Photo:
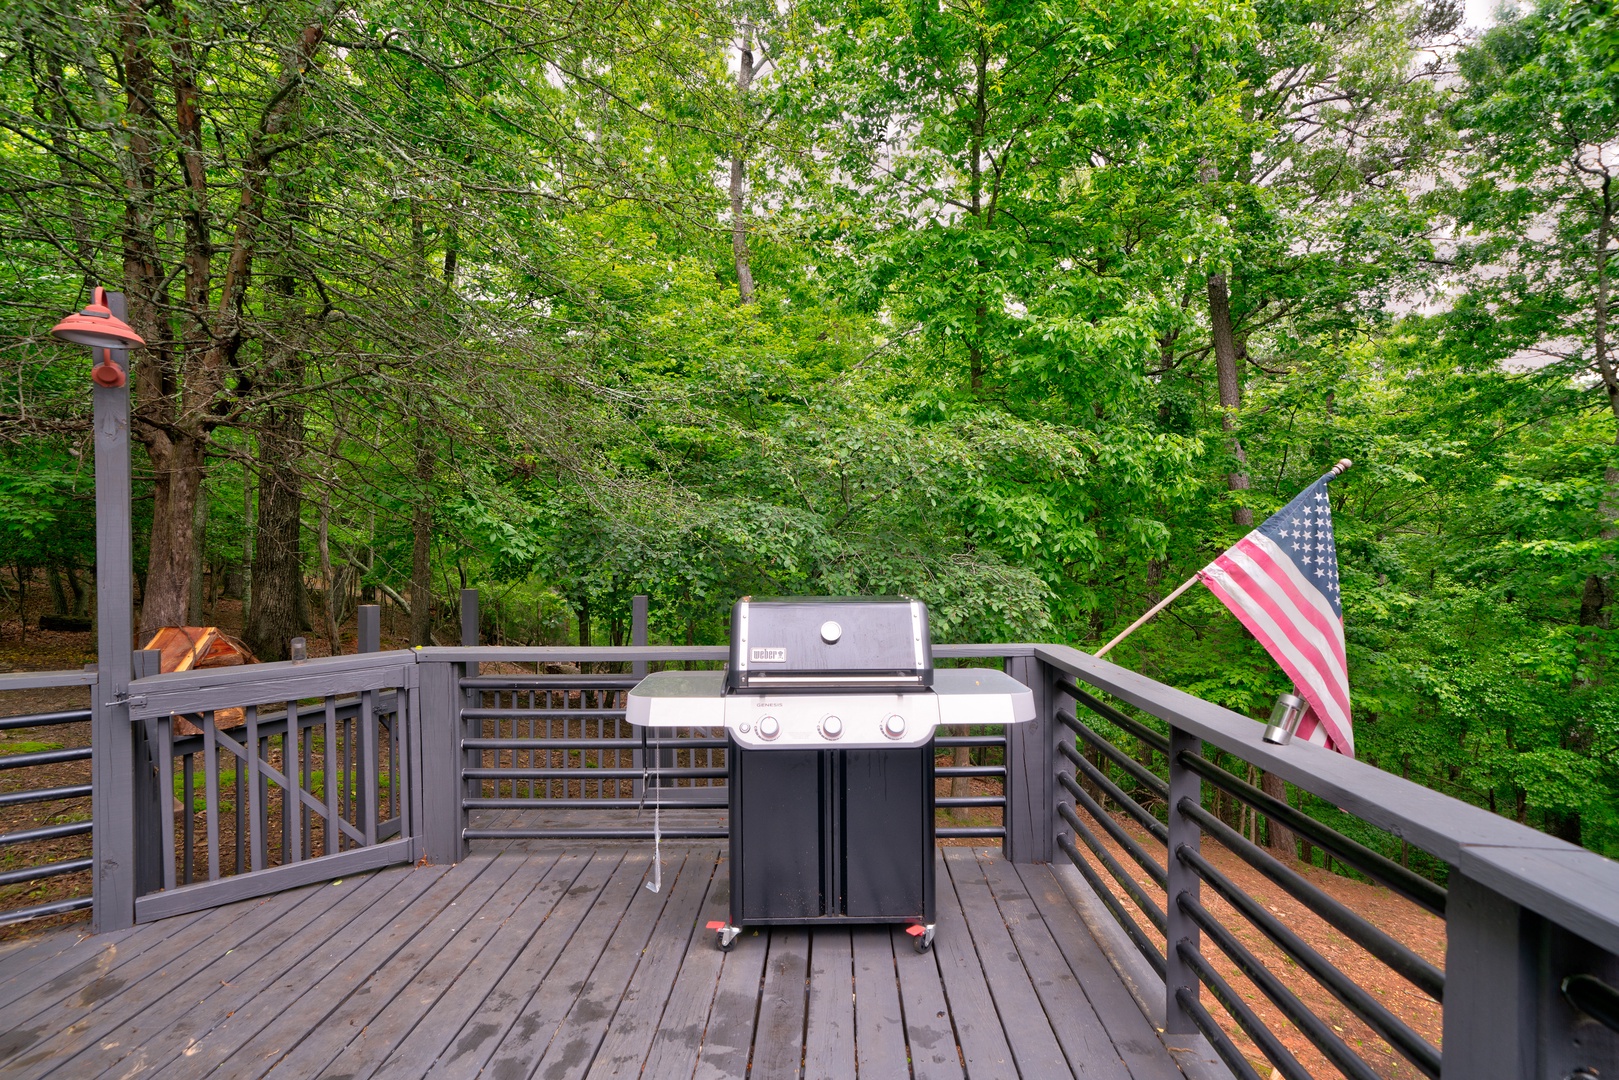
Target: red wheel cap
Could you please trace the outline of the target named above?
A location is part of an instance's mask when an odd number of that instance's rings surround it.
[[[905,932],[914,937],[923,936],[926,932],[926,927],[919,924],[914,924],[907,927]]]
[[[706,925],[706,929],[711,930],[720,930],[725,929],[726,925],[725,921],[709,921]]]

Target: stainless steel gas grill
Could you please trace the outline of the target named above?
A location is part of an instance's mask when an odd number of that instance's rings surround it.
[[[1015,723],[1034,719],[1033,691],[997,669],[933,669],[926,605],[910,599],[791,598],[738,602],[733,609],[729,668],[723,672],[667,672],[650,675],[628,693],[627,717],[632,724],[655,729],[724,725],[728,738],[730,921],[713,925],[720,948],[727,950],[745,925],[801,925],[841,921],[908,923],[919,951],[931,945],[934,927],[934,736],[938,725]]]

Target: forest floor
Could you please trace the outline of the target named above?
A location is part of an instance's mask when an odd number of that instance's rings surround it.
[[[1441,1032],[1441,1006],[1370,956],[1229,851],[1205,839],[1203,854],[1303,939],[1437,1047]],[[1291,990],[1385,1078],[1401,1080],[1421,1075],[1216,895],[1205,888],[1202,902],[1266,965],[1283,976]],[[1313,883],[1438,966],[1444,964],[1444,922],[1383,888],[1299,863],[1298,870]],[[30,606],[28,630],[20,634],[14,606],[9,621],[0,621],[0,671],[73,670],[95,661],[94,634],[39,631],[37,619],[48,599],[40,588],[41,611]],[[1312,1075],[1326,1078],[1341,1074],[1206,938],[1205,954]],[[88,798],[0,807],[0,834],[88,819]],[[75,723],[0,732],[0,756],[88,745],[89,724]],[[0,910],[88,894],[89,870],[28,884],[0,887]],[[89,856],[88,835],[0,847],[0,870]],[[88,761],[0,771],[0,793],[89,783]],[[83,708],[89,704],[87,687],[0,693],[0,716]],[[82,911],[0,929],[0,941],[76,924],[88,930],[88,912]],[[1203,999],[1264,1077],[1271,1073],[1258,1051],[1206,992]],[[222,600],[206,621],[235,636],[241,629],[240,603]],[[999,808],[974,808],[963,819],[941,810],[939,825],[1000,825]],[[405,620],[400,617],[383,625],[383,648],[407,646]],[[1163,853],[1135,823],[1120,816],[1117,823],[1160,860]],[[1145,874],[1135,873],[1136,884],[1162,906],[1164,895]],[[1000,781],[972,778],[972,795],[998,794]],[[1124,890],[1099,866],[1097,870],[1128,911],[1132,906]],[[324,636],[309,634],[310,655],[328,654]],[[1139,870],[1124,852],[1108,844],[1119,864]],[[1141,923],[1160,949],[1164,943],[1143,917]],[[941,840],[941,844],[982,844],[982,839]],[[354,651],[352,636],[343,637],[340,651]],[[939,793],[946,795],[949,781],[940,780]]]

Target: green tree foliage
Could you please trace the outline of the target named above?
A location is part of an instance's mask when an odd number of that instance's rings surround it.
[[[171,619],[195,560],[251,596],[250,632],[268,657],[299,631],[330,637],[363,595],[411,605],[422,634],[451,634],[457,589],[482,588],[488,633],[501,641],[623,641],[633,595],[650,594],[655,641],[718,641],[732,600],[745,593],[911,593],[928,600],[941,638],[1104,641],[1342,456],[1359,464],[1333,485],[1358,744],[1366,760],[1602,850],[1619,852],[1619,747],[1610,631],[1619,482],[1609,320],[1616,102],[1610,11],[1552,0],[1469,40],[1454,4],[1378,0],[1122,3],[871,0],[525,3],[248,4],[179,0],[72,8],[31,0],[0,15],[0,530],[13,584],[40,567],[82,582],[92,559],[84,357],[48,342],[45,330],[97,280],[128,293],[150,348],[138,358],[140,556],[150,611]],[[1280,671],[1211,596],[1195,589],[1115,653],[1119,661],[1256,717],[1286,685]]]

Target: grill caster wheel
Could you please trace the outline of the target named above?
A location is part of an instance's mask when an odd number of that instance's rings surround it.
[[[918,954],[927,952],[931,948],[935,935],[935,926],[930,924],[925,926],[917,925],[908,928],[907,932],[912,936],[913,946]]]
[[[742,931],[741,927],[728,925],[722,922],[711,922],[707,924],[707,929],[716,931],[716,946],[722,952],[729,952]]]

